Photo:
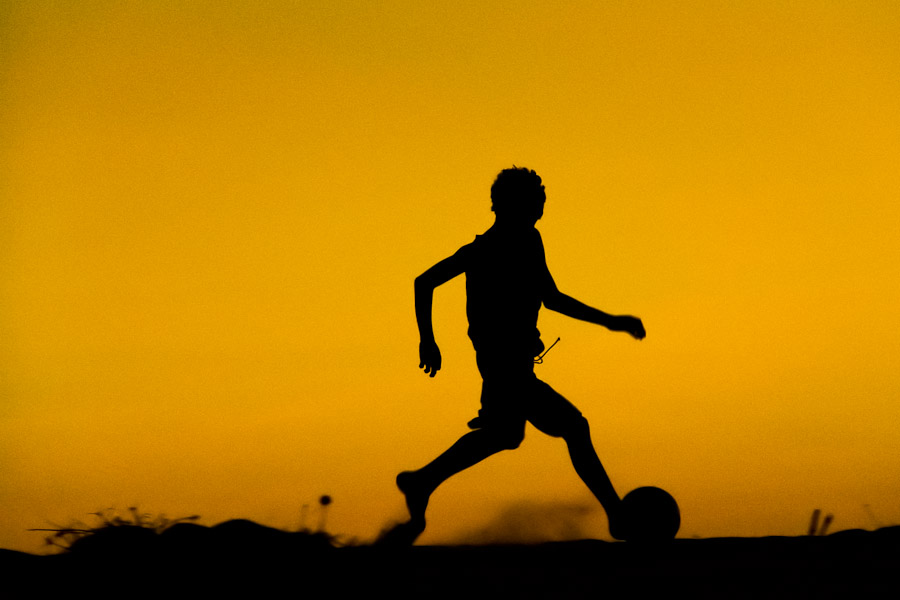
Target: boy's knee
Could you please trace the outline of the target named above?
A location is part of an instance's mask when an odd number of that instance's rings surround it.
[[[524,439],[525,432],[524,427],[520,428],[503,428],[492,431],[495,442],[501,450],[512,450],[518,448]]]
[[[588,420],[580,414],[567,420],[562,437],[567,439],[572,438],[578,438],[586,436],[590,437],[590,428]]]

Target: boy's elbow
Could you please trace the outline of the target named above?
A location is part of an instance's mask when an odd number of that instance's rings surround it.
[[[433,290],[435,286],[429,277],[427,273],[423,273],[415,278],[414,283],[414,288],[416,292],[426,291],[430,289]]]

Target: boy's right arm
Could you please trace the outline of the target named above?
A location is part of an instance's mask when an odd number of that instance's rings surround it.
[[[457,253],[437,263],[415,279],[415,309],[420,338],[419,352],[420,356],[420,366],[423,370],[433,378],[441,367],[442,358],[434,337],[432,319],[433,292],[435,288],[447,282],[465,271],[464,251],[460,249]]]

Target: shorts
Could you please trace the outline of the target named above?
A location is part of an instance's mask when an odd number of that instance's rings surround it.
[[[530,422],[541,432],[554,437],[562,437],[583,419],[580,411],[550,386],[535,376],[533,357],[518,357],[480,352],[476,354],[476,362],[483,379],[481,406],[477,418],[469,422],[470,429],[500,428],[524,432],[525,423]]]

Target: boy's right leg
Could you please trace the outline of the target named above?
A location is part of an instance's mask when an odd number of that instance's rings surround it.
[[[627,533],[627,525],[624,521],[622,502],[598,456],[591,440],[589,424],[585,418],[581,416],[572,420],[571,424],[561,436],[566,442],[572,463],[578,475],[598,500],[607,514],[610,534],[616,539],[626,539]]]
[[[571,461],[578,475],[601,504],[607,514],[611,536],[617,539],[624,539],[627,534],[627,525],[624,521],[622,502],[597,454],[592,442],[589,424],[578,409],[546,383],[538,380],[535,386],[534,402],[529,405],[529,420],[537,429],[551,436],[563,438],[567,445]]]
[[[524,420],[520,426],[499,428],[489,427],[472,431],[463,436],[447,450],[427,465],[419,470],[402,472],[397,477],[398,488],[405,495],[412,522],[419,524],[424,530],[425,520],[425,513],[430,496],[436,488],[448,478],[474,465],[488,457],[503,450],[517,448],[524,437]]]

